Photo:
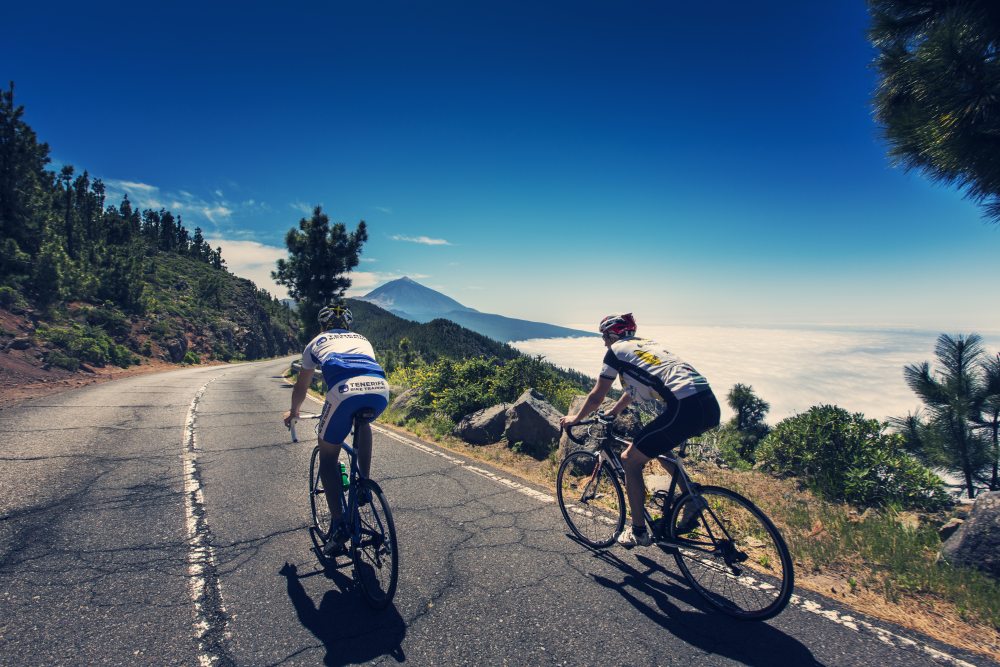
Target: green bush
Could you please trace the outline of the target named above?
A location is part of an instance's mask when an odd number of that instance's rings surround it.
[[[866,419],[862,413],[851,414],[837,406],[825,405],[812,407],[808,412],[781,421],[761,444],[757,451],[758,464],[765,469],[781,475],[792,475],[801,477],[820,494],[832,500],[842,500],[861,506],[881,506],[895,504],[908,509],[937,510],[947,506],[951,502],[939,478],[904,451],[902,437],[897,434],[884,433],[885,425],[877,420]]]
[[[17,290],[10,286],[2,286],[0,289],[0,306],[15,312],[27,310],[29,306],[21,294]]]
[[[98,327],[100,327],[117,340],[120,341],[125,339],[131,331],[131,322],[127,315],[110,304],[88,309],[86,311],[85,318],[88,324]]]
[[[559,376],[555,368],[536,358],[526,357],[504,360],[498,358],[475,357],[459,361],[440,359],[434,363],[396,368],[390,375],[390,381],[393,385],[420,389],[420,403],[426,407],[442,413],[455,422],[474,411],[500,403],[515,401],[526,389],[534,388],[559,410],[566,411],[572,398],[581,391],[574,383]]]
[[[77,363],[84,362],[100,366],[110,363],[122,367],[128,367],[138,360],[125,346],[117,344],[104,330],[98,327],[74,323],[66,326],[50,326],[40,325],[36,332],[39,338],[49,341],[59,347],[62,354],[77,361]]]
[[[80,363],[78,359],[68,356],[57,350],[53,350],[46,354],[45,359],[46,363],[63,368],[70,371],[76,371],[79,369]]]
[[[201,360],[200,356],[192,350],[188,350],[185,354],[182,363],[187,364],[200,364]]]

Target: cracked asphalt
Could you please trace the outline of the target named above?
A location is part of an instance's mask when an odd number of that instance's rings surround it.
[[[557,506],[525,495],[446,460],[376,433],[373,472],[393,509],[400,545],[400,579],[394,604],[379,613],[369,609],[353,586],[350,566],[324,570],[310,540],[307,482],[311,442],[292,444],[279,418],[289,402],[289,388],[280,378],[288,359],[142,375],[34,400],[0,411],[0,665],[198,665],[203,658],[221,665],[339,665],[361,663],[428,665],[907,665],[941,665],[919,648],[897,648],[792,606],[769,623],[738,623],[707,609],[682,578],[668,555],[653,549],[595,553],[569,539]],[[197,468],[220,596],[199,602],[215,639],[210,656],[195,635],[182,460],[185,420],[195,392],[211,380],[196,409]],[[902,630],[877,623],[978,666],[993,663]]]

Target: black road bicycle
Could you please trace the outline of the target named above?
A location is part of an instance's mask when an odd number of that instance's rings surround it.
[[[686,456],[687,442],[669,454],[658,457],[672,473],[669,490],[655,492],[651,498],[654,514],[644,507],[645,518],[655,545],[674,556],[681,571],[692,587],[717,609],[735,618],[747,620],[766,620],[782,612],[792,595],[794,577],[791,557],[782,536],[768,517],[749,500],[729,489],[698,484],[690,479],[680,459]],[[612,420],[597,414],[566,429],[568,438],[581,447],[569,453],[561,463],[557,478],[558,502],[566,523],[581,541],[593,548],[604,548],[613,544],[624,527],[626,517],[625,476],[619,452],[632,443],[611,430]],[[587,440],[572,431],[585,426],[588,435],[599,443],[593,451],[586,448]]]
[[[349,459],[350,470],[348,484],[342,485],[343,491],[339,499],[343,516],[346,520],[350,536],[350,543],[347,553],[353,563],[354,575],[367,602],[376,609],[384,608],[392,601],[397,587],[399,558],[396,536],[392,514],[383,492],[377,483],[361,474],[354,448],[345,442],[341,447]],[[313,526],[311,532],[319,554],[323,555],[323,548],[331,533],[331,516],[323,482],[320,476],[320,452],[318,444],[312,451],[309,474],[309,494]],[[374,412],[362,410],[355,415],[353,433],[357,433],[357,426],[362,420],[369,421],[374,417]],[[297,420],[293,419],[290,425],[292,441],[297,442],[295,426]],[[299,419],[318,419],[320,415],[303,415]],[[336,566],[336,555],[332,560]]]

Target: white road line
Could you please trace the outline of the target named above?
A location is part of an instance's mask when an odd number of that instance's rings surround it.
[[[791,604],[859,633],[870,633],[886,644],[900,648],[910,648],[919,650],[937,662],[958,667],[975,667],[975,665],[940,651],[930,646],[899,635],[857,618],[824,608],[815,602],[793,594],[790,600]],[[373,424],[373,429],[392,439],[436,457],[442,458],[467,470],[542,502],[551,503],[556,501],[555,497],[496,474],[490,471],[471,465],[460,459],[416,441],[403,437],[395,432]],[[310,396],[308,397],[322,406],[322,401]]]
[[[212,667],[220,661],[219,641],[226,636],[225,624],[226,613],[222,602],[220,583],[215,573],[216,561],[215,551],[210,542],[204,504],[203,486],[197,462],[198,448],[195,429],[198,403],[214,377],[197,391],[190,405],[186,418],[183,432],[182,451],[186,524],[189,549],[187,556],[189,585],[194,607],[194,632],[199,645],[199,662],[202,667]],[[210,600],[214,609],[206,608]]]

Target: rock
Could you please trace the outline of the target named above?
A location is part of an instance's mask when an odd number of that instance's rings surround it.
[[[1000,578],[1000,491],[981,493],[967,519],[942,546],[941,557],[953,565],[978,568],[994,577]]]
[[[529,389],[522,394],[506,412],[505,434],[508,442],[516,446],[523,452],[540,459],[544,458],[548,455],[552,445],[559,438],[561,413],[544,400],[542,396],[533,389]]]
[[[475,412],[462,418],[453,431],[454,435],[471,444],[479,445],[496,443],[502,437],[505,427],[507,417],[506,413],[510,406],[506,403],[501,403]]]
[[[186,351],[187,353],[188,344],[186,339],[182,337],[172,340],[167,343],[167,351],[172,362],[177,363],[181,362],[184,358]]]
[[[19,350],[24,350],[29,348],[33,345],[31,338],[26,336],[20,336],[14,338],[8,345],[8,349]]]
[[[405,420],[410,418],[417,419],[421,419],[430,414],[430,410],[418,403],[420,397],[419,390],[411,388],[400,394],[391,404],[390,409],[393,413]]]
[[[964,520],[957,518],[952,518],[941,526],[937,531],[942,542],[947,541],[958,529],[964,522]]]

